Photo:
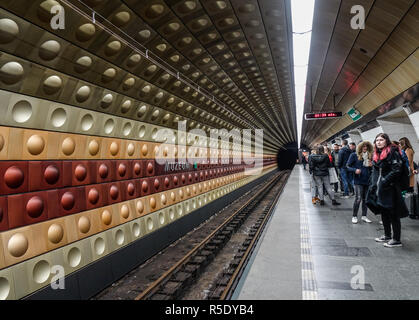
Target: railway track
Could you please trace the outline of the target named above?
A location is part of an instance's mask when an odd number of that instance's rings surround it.
[[[171,267],[136,297],[135,300],[159,300],[182,299],[206,269],[211,269],[211,264],[215,262],[217,256],[228,243],[232,236],[249,220],[250,221],[245,237],[226,268],[222,270],[214,281],[211,290],[206,298],[219,300],[230,299],[238,282],[261,234],[272,212],[289,176],[289,171],[279,173],[271,180],[266,183],[249,199],[242,205],[234,210],[230,216],[204,239],[196,245]]]

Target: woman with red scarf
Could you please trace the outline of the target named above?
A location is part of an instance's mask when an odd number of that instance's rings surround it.
[[[383,242],[385,247],[402,247],[401,238],[401,227],[400,218],[408,217],[408,210],[403,200],[400,187],[398,181],[402,171],[403,162],[401,156],[401,151],[399,147],[391,143],[388,134],[381,133],[376,136],[374,143],[374,151],[372,165],[373,165],[371,178],[367,196],[367,206],[374,214],[381,214],[385,234],[379,238],[374,239],[378,242]],[[393,231],[393,236],[390,232]]]

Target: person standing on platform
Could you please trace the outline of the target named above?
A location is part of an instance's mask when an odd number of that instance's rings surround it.
[[[366,195],[368,190],[370,174],[371,174],[373,146],[370,142],[364,141],[357,145],[356,153],[352,153],[349,158],[347,163],[347,167],[348,171],[353,173],[354,177],[355,201],[354,200],[352,223],[358,223],[358,212],[362,200],[362,216],[361,220],[368,223],[373,222],[367,218],[367,214]]]
[[[314,178],[312,170],[310,168],[310,163],[312,156],[316,154],[316,150],[314,149],[313,149],[308,157],[308,159],[310,178],[311,191],[312,199],[312,204],[314,205],[320,200],[318,197],[318,193]]]
[[[302,154],[302,162],[304,170],[306,170],[306,166],[307,162],[306,158],[304,154]]]
[[[403,168],[404,163],[401,157],[401,151],[399,147],[391,143],[388,134],[381,133],[376,136],[374,143],[374,151],[372,165],[372,172],[367,197],[367,207],[375,214],[381,214],[385,234],[379,238],[374,239],[377,242],[382,242],[387,247],[401,247],[401,227],[400,218],[407,217],[409,213],[405,203],[402,197],[401,190],[399,183]]]
[[[339,157],[338,156],[339,150],[339,146],[336,142],[333,146],[333,150],[331,153],[333,162],[333,166],[337,174],[338,178],[338,179],[340,182],[341,190],[343,190],[342,185],[339,169],[338,164]],[[339,182],[334,184],[333,185],[335,193],[337,193],[339,188]]]
[[[354,176],[353,172],[349,171],[348,172],[348,184],[350,196],[352,196],[355,194],[354,187]],[[354,142],[350,142],[352,143],[349,143],[349,148],[351,152],[351,154],[355,154],[356,152],[356,145]]]
[[[344,189],[343,198],[349,198],[349,192],[348,171],[346,167],[347,162],[351,153],[351,152],[348,146],[348,141],[346,140],[342,140],[342,147],[339,151],[338,158],[339,156],[338,163],[338,167],[340,171],[342,181]]]
[[[414,153],[415,153],[411,144],[408,138],[404,137],[399,140],[402,151],[405,153],[408,159],[408,162],[411,174],[410,177],[409,188],[408,192],[414,192],[415,180],[415,174],[417,174],[417,172],[414,167]]]
[[[331,163],[328,155],[324,153],[324,146],[319,146],[317,150],[317,154],[310,156],[309,166],[310,170],[313,174],[314,181],[316,186],[319,193],[320,201],[320,205],[325,205],[324,200],[323,185],[324,185],[330,198],[332,201],[332,205],[341,205],[335,199],[335,195],[333,190],[331,188],[329,178],[329,168],[331,167]]]

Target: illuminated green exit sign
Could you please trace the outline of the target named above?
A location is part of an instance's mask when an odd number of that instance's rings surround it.
[[[351,108],[347,113],[354,122],[358,120],[362,117],[362,115],[359,111],[354,108]]]

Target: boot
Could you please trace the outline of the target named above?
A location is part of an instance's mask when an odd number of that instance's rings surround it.
[[[332,200],[332,205],[340,205],[342,204],[336,201],[337,200]]]
[[[326,205],[325,204],[324,200],[320,200],[320,205],[322,206]]]

